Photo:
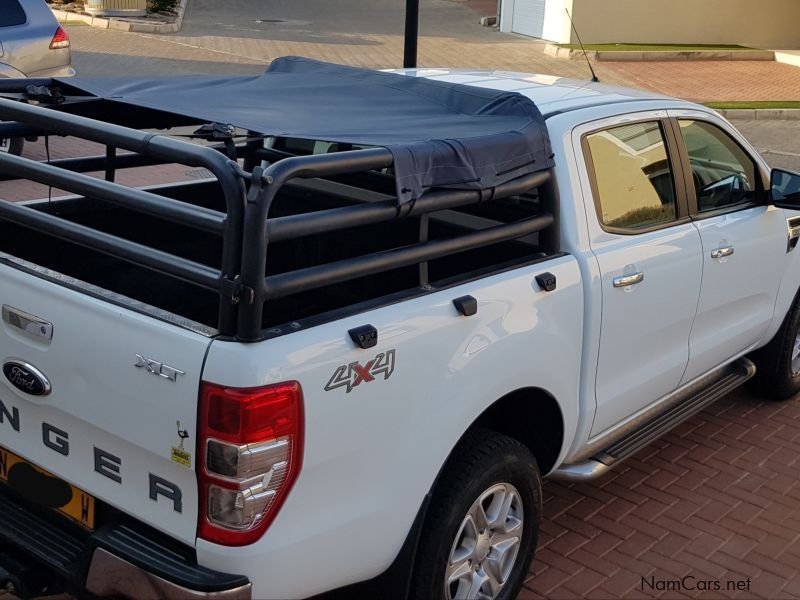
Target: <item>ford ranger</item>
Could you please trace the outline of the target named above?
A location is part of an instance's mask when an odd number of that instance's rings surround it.
[[[328,592],[419,599],[514,598],[536,552],[544,476],[578,482],[597,478],[669,429],[748,380],[763,396],[786,400],[800,390],[800,175],[770,168],[747,141],[715,111],[683,101],[622,88],[535,75],[426,69],[378,72],[285,57],[259,77],[0,80],[0,138],[70,136],[97,143],[104,153],[43,161],[0,154],[0,178],[36,181],[52,190],[43,200],[15,203],[0,199],[0,580],[21,597],[63,592],[133,598],[304,598]],[[203,178],[138,188],[117,183],[119,171],[172,163],[200,170]]]

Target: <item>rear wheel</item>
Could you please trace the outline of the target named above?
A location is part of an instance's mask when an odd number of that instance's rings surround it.
[[[757,393],[773,399],[780,400],[791,398],[800,392],[800,295],[795,300],[781,327],[769,344],[755,353],[752,357],[757,366],[757,374],[753,381],[753,387]]]
[[[486,429],[476,429],[466,435],[451,457],[433,496],[422,533],[412,586],[411,597],[416,600],[459,600],[463,599],[510,600],[516,597],[529,567],[536,547],[541,510],[541,481],[536,461],[528,449],[516,440]]]
[[[0,139],[0,153],[8,153],[16,155],[21,155],[24,145],[24,138],[8,138],[4,139]]]

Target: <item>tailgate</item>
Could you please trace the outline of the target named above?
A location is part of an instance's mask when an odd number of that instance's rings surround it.
[[[0,302],[5,308],[0,328],[0,402],[0,446],[96,497],[100,526],[104,504],[111,505],[185,542],[194,544],[197,518],[197,487],[194,469],[194,451],[199,379],[209,339],[201,335],[92,297],[0,263]],[[42,379],[49,381],[50,391],[46,396],[29,393],[43,390]],[[0,454],[0,476],[9,455]],[[25,312],[47,323],[26,321]],[[48,339],[49,322],[52,326],[52,339]]]

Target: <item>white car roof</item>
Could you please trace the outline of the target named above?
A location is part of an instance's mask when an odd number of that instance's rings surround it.
[[[586,108],[614,104],[625,104],[644,101],[659,101],[658,108],[681,106],[686,107],[698,107],[695,104],[653,92],[618,86],[547,75],[502,71],[432,68],[420,68],[416,69],[397,69],[390,72],[419,77],[520,93],[532,99],[544,116]],[[626,112],[621,105],[620,112]]]

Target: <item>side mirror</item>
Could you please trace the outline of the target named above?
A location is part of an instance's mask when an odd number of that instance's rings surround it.
[[[778,207],[795,210],[800,210],[800,174],[780,169],[773,169],[771,173],[771,186],[770,199],[771,203]]]

